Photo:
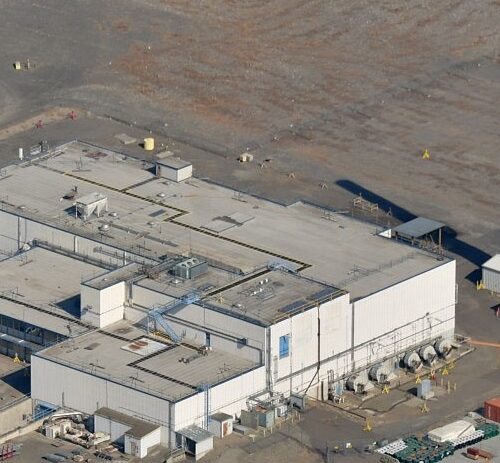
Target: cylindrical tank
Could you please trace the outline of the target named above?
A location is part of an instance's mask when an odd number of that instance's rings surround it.
[[[145,138],[144,141],[144,148],[146,151],[150,151],[154,150],[154,146],[155,146],[154,142],[154,138]]]
[[[358,394],[362,394],[365,390],[368,383],[368,379],[366,375],[367,374],[355,374],[348,378],[346,385],[348,389],[353,391]]]
[[[412,372],[416,372],[422,368],[422,361],[419,355],[416,351],[411,351],[407,353],[406,353],[403,360],[406,367],[407,368]]]
[[[380,363],[375,365],[370,369],[369,374],[369,378],[374,381],[378,383],[382,384],[386,383],[391,372],[390,367],[386,364]]]
[[[437,341],[436,341],[434,345],[434,347],[439,356],[446,358],[450,355],[452,348],[452,346],[450,340],[446,339],[441,339]]]
[[[437,355],[436,351],[432,345],[425,345],[427,346],[423,346],[419,351],[419,354],[422,359],[426,364],[430,366],[435,362]]]

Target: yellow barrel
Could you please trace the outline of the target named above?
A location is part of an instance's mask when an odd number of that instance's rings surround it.
[[[145,138],[144,141],[144,148],[146,151],[150,151],[154,150],[154,138]]]

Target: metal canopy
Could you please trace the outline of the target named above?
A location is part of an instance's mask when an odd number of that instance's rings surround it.
[[[419,238],[442,228],[446,225],[442,223],[434,220],[433,220],[422,217],[418,217],[410,221],[402,224],[392,229],[393,232],[399,235],[402,235],[411,238]]]

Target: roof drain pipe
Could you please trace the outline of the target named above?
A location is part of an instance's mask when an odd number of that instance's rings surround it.
[[[321,330],[320,329],[320,304],[318,304],[317,307],[317,366],[316,371],[313,377],[304,392],[305,396],[307,394],[316,377],[319,379],[319,375],[321,362],[321,353],[320,334]]]

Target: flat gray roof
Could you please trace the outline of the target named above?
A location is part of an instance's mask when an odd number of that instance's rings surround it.
[[[0,314],[35,325],[64,336],[81,334],[89,329],[87,325],[79,320],[80,308],[80,284],[82,280],[91,277],[107,272],[105,269],[40,247],[36,247],[0,262]]]
[[[89,194],[82,197],[78,197],[75,202],[81,204],[85,205],[89,205],[102,200],[106,199],[106,196],[101,193],[94,192],[94,193]]]
[[[24,366],[14,363],[12,358],[0,354],[0,410],[11,405],[24,397],[28,400],[30,398],[25,396],[29,391],[29,381],[26,377],[25,372],[22,372]]]
[[[39,352],[36,355],[64,365],[118,382],[131,388],[141,390],[164,398],[170,401],[176,401],[198,392],[199,388],[206,383],[215,385],[255,368],[260,365],[243,358],[215,349],[203,355],[196,346],[172,344],[162,339],[155,338],[156,343],[163,343],[165,348],[144,356],[125,347],[140,339],[148,339],[144,331],[125,321],[121,321],[101,330],[97,330]],[[62,348],[67,342],[70,349]]]
[[[332,212],[299,202],[289,206],[284,206],[247,195],[195,178],[186,183],[166,182],[145,169],[143,163],[115,152],[78,142],[72,142],[61,147],[58,154],[37,163],[8,167],[1,186],[9,195],[0,205],[4,209],[101,242],[157,262],[165,255],[199,255],[211,262],[217,261],[238,273],[249,275],[266,267],[271,260],[280,259],[300,270],[302,274],[349,291],[353,300],[361,298],[443,264],[443,259],[426,251],[379,236],[377,227],[340,213]],[[98,191],[108,197],[109,213],[100,218],[93,217],[85,222],[66,212],[72,203],[59,198],[76,185],[81,196]],[[232,227],[216,232],[202,227],[229,217],[253,219],[232,221]],[[106,222],[110,230],[104,234],[99,229]]]
[[[225,413],[220,412],[212,415],[211,414],[211,419],[215,421],[221,422],[229,420],[233,420],[233,416]]]
[[[397,233],[397,234],[406,236],[410,238],[419,238],[442,228],[446,225],[434,220],[422,217],[418,217],[414,219],[393,228],[392,231]]]
[[[97,276],[83,282],[84,285],[97,289],[103,289],[111,286],[121,281],[125,281],[137,275],[141,275],[141,266],[136,263],[132,263],[108,272],[102,273],[102,274]]]
[[[208,431],[195,425],[191,425],[176,432],[177,433],[197,443],[202,442],[206,440],[213,439],[214,436]]]
[[[94,415],[109,419],[109,420],[123,424],[131,428],[124,433],[140,439],[146,436],[160,427],[160,425],[157,425],[147,422],[135,417],[121,413],[106,407],[102,407],[94,412]]]
[[[173,156],[167,156],[169,157],[160,158],[156,160],[156,163],[160,165],[165,166],[172,169],[177,170],[191,166],[192,164],[189,162]]]
[[[346,293],[339,289],[284,270],[275,270],[232,287],[202,301],[200,305],[216,308],[221,308],[228,312],[233,313],[238,317],[250,319],[260,322],[264,325],[270,325],[290,316],[317,306],[318,305]]]

